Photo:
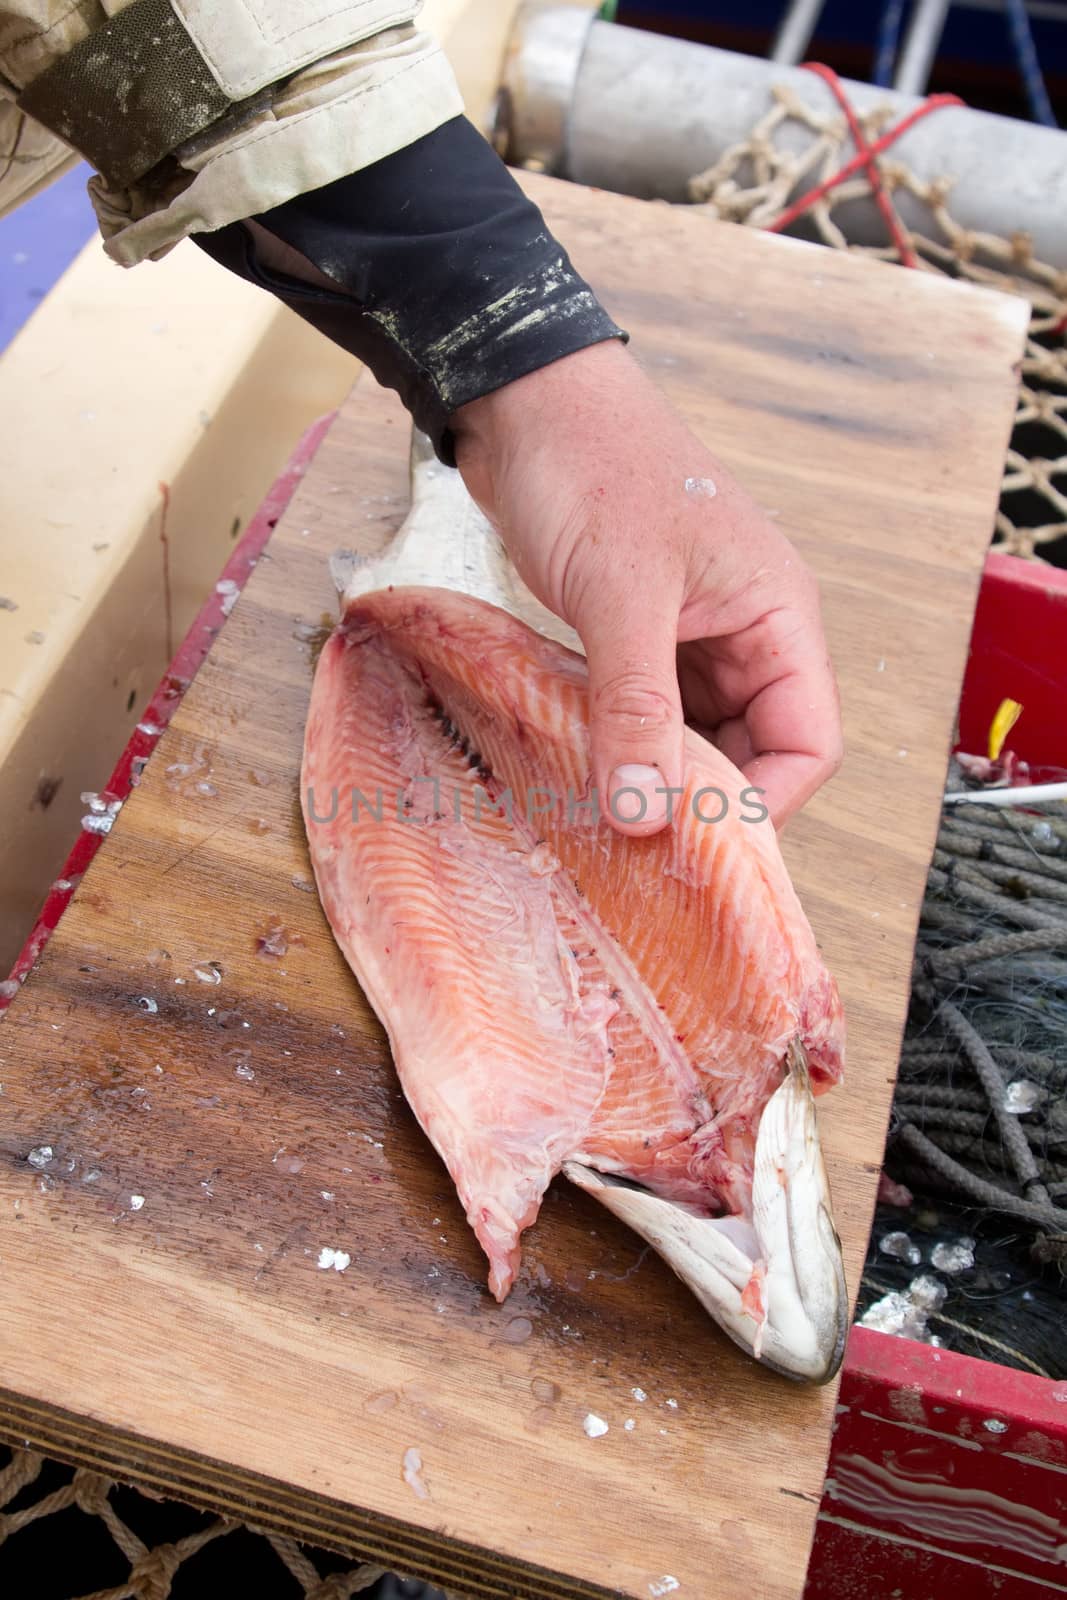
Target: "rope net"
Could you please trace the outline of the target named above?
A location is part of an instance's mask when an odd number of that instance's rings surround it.
[[[1041,1258],[1067,1261],[1067,822],[1062,815],[1037,816],[982,806],[953,806],[945,810],[920,923],[910,1006],[890,1135],[890,1165],[900,1175],[946,1185],[974,1202],[1032,1225]]]
[[[225,1594],[268,1593],[272,1600],[348,1600],[360,1594],[382,1600],[463,1600],[412,1581],[398,1579],[376,1564],[355,1564],[330,1552],[312,1550],[291,1539],[240,1521],[207,1513],[124,1486],[89,1469],[65,1467],[29,1449],[16,1449],[0,1456],[0,1572],[9,1579],[4,1589],[14,1592],[11,1579],[33,1572],[39,1577],[32,1591],[43,1600],[189,1600]]]
[[[1067,805],[1055,803],[1030,810],[972,805],[945,806],[921,915],[910,1003],[893,1105],[882,1193],[856,1310],[861,1322],[1056,1378],[1067,1376],[1067,1354],[1062,1337],[1063,1278],[1067,1273]]]
[[[1007,455],[992,548],[1029,559],[1067,564],[1067,273],[1036,259],[1027,234],[1005,238],[964,228],[950,214],[951,176],[924,181],[890,153],[895,140],[920,117],[957,102],[953,96],[934,96],[895,126],[889,105],[858,112],[847,101],[836,76],[814,63],[809,67],[829,84],[840,109],[815,111],[787,86],[774,87],[771,106],[745,139],[726,150],[715,164],[689,180],[689,199],[718,219],[781,232],[804,216],[815,237],[828,246],[951,276],[1024,297],[1032,308],[1013,437]],[[854,202],[874,199],[886,223],[887,244],[867,247],[850,243],[835,213]],[[907,229],[892,199],[905,194],[923,208],[923,232]],[[811,138],[800,150],[785,136],[800,127]]]

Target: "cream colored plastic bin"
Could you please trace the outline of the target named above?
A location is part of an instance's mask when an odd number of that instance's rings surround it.
[[[340,402],[358,373],[359,365],[266,295],[234,278],[188,242],[161,261],[126,271],[110,263],[96,239],[86,247],[0,359],[0,595],[18,609],[0,608],[0,979],[6,974],[75,838],[83,811],[79,794],[102,787],[177,643],[209,593],[236,537],[278,474],[308,423]],[[422,19],[450,51],[472,119],[486,128],[517,0],[427,0]],[[169,605],[161,530],[167,533]]]

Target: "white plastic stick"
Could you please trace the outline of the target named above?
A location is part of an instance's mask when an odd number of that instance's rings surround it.
[[[965,803],[1004,806],[1019,804],[1024,806],[1033,803],[1067,799],[1067,782],[1061,782],[1019,787],[951,792],[944,795],[944,804]]]

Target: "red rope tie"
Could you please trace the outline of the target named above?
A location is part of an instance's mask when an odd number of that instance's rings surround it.
[[[834,188],[864,168],[876,202],[903,265],[916,268],[919,263],[884,184],[877,158],[922,118],[939,109],[965,104],[959,97],[949,94],[938,94],[929,97],[873,143],[868,142],[853,108],[836,73],[820,62],[803,63],[804,68],[818,75],[827,84],[845,115],[856,150],[855,155],[836,173],[809,191],[785,210],[765,231],[781,232]]]

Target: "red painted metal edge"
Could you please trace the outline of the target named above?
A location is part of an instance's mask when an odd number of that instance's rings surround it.
[[[1036,1600],[1036,1596],[1067,1594],[1067,1385],[962,1355],[857,1327],[852,1330],[804,1600],[923,1600],[955,1591],[971,1600]]]
[[[1046,1429],[1051,1448],[1042,1458],[1067,1468],[1067,1382],[1054,1383],[1039,1376],[944,1349],[855,1326],[850,1332],[846,1364],[851,1381],[868,1386],[889,1385],[920,1390],[929,1406],[980,1408],[983,1415],[1010,1417],[1021,1427]],[[1003,1437],[995,1430],[990,1431],[990,1447],[1004,1448]]]
[[[332,411],[312,424],[302,436],[284,470],[268,492],[227,561],[212,592],[195,619],[143,713],[99,798],[103,805],[117,810],[137,783],[146,762],[209,651],[317,449],[337,413]],[[99,848],[108,825],[106,808],[100,817],[101,831],[95,832],[83,828],[69,854],[62,873],[51,886],[40,913],[6,983],[0,983],[0,1014],[7,1007],[40,955],[70,901],[74,891]]]

